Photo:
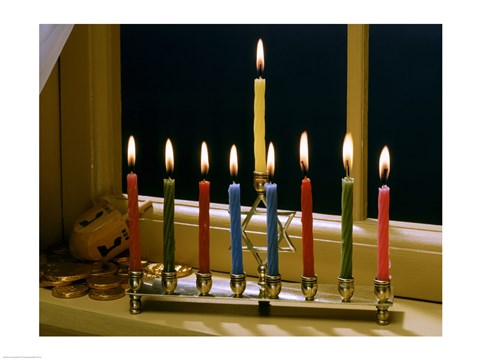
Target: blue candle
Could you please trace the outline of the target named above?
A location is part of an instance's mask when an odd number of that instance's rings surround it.
[[[240,196],[240,184],[231,184],[228,189],[229,199],[230,222],[231,240],[232,266],[232,274],[243,274],[242,247],[241,217]]]
[[[267,275],[274,276],[279,276],[278,263],[278,238],[277,215],[277,184],[269,182],[265,184],[267,213]],[[274,171],[274,162],[275,164],[273,144],[270,142],[267,157],[267,170],[271,181]]]
[[[277,184],[267,183],[265,185],[266,194],[267,212],[267,265],[267,274],[271,276],[275,276],[279,275],[278,266],[278,239],[277,216]]]
[[[243,274],[242,242],[241,217],[240,190],[240,184],[236,184],[235,181],[238,171],[236,146],[233,144],[230,154],[230,171],[231,175],[234,180],[233,184],[230,185],[228,190],[229,198],[230,226],[231,243],[232,265],[232,274]]]

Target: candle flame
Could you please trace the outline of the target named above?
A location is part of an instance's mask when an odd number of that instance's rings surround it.
[[[304,131],[301,136],[300,145],[300,165],[301,169],[305,174],[308,170],[309,164],[308,143],[308,140],[307,133],[308,132]]]
[[[261,72],[260,73],[260,74],[263,73],[265,65],[264,54],[263,43],[261,39],[259,39],[257,45],[257,71]]]
[[[201,147],[201,172],[203,176],[206,176],[207,172],[208,174],[209,166],[209,162],[208,151],[207,146],[205,141],[203,141]]]
[[[379,171],[380,179],[382,179],[382,181],[386,181],[388,179],[390,171],[390,158],[389,151],[387,146],[384,146],[384,147],[381,153],[379,163]]]
[[[135,141],[133,136],[130,136],[129,139],[128,144],[127,157],[128,161],[128,165],[129,167],[133,167],[135,164],[136,153],[135,148]]]
[[[267,159],[267,171],[270,177],[271,177],[274,175],[275,165],[275,157],[274,148],[272,142],[270,142],[268,150]]]
[[[237,153],[236,146],[234,145],[232,145],[230,153],[230,173],[233,178],[237,177],[238,173]]]
[[[167,139],[165,151],[165,161],[167,173],[172,173],[174,169],[174,159],[172,143],[171,143],[170,139]]]
[[[346,134],[343,145],[343,159],[344,167],[347,172],[347,176],[349,176],[352,168],[353,166],[353,139],[351,134],[350,132]]]

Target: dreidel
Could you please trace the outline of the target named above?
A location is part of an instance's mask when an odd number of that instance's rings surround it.
[[[70,238],[69,243],[70,253],[75,257],[82,260],[97,261],[109,261],[130,247],[129,246],[128,213],[122,214],[109,202],[104,200],[99,203],[81,215],[75,223]],[[139,205],[139,212],[140,216],[152,205],[152,201],[148,200]]]

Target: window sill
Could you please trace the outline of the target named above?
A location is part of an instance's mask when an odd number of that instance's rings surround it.
[[[391,221],[390,232],[391,274],[396,296],[438,302],[442,301],[442,226],[408,223]],[[314,214],[314,242],[315,268],[319,283],[335,283],[338,275],[340,260],[340,216]],[[354,242],[353,273],[356,285],[371,285],[376,274],[377,238],[377,222],[374,218],[363,221],[354,222]],[[176,262],[186,264],[194,267],[198,267],[198,209],[196,201],[175,200],[175,214]],[[210,237],[210,261],[212,270],[227,273],[231,271],[230,236],[228,206],[224,204],[211,204]],[[151,200],[154,206],[147,210],[140,221],[142,257],[150,261],[161,262],[163,258],[163,198],[140,196],[139,201]],[[302,266],[301,215],[297,212],[288,230],[289,236],[297,251],[293,253],[280,253],[279,258],[280,271],[283,280],[300,282]],[[266,235],[266,224],[261,218],[254,218],[248,226],[253,240],[262,241]],[[257,276],[257,262],[247,251],[244,255],[244,267],[247,275]],[[125,196],[111,196],[106,198],[123,213],[126,212],[127,201]]]
[[[240,306],[228,305],[219,311],[217,305],[211,304],[157,302],[147,299],[143,301],[144,312],[138,315],[129,314],[129,297],[111,301],[95,301],[86,296],[79,298],[66,300],[53,297],[48,289],[40,289],[40,336],[79,335],[129,336],[185,335],[246,336],[364,336],[368,335],[399,336],[442,336],[442,304],[437,304],[396,298],[390,310],[390,325],[380,326],[376,324],[375,307],[366,307],[362,309],[328,308],[294,308],[272,307],[269,316],[259,316],[257,305],[244,305]],[[227,276],[220,273],[214,276]]]

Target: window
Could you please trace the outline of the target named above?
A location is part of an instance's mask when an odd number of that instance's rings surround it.
[[[340,214],[341,178],[344,174],[341,151],[346,125],[346,89],[347,25],[121,25],[122,70],[122,141],[125,150],[130,133],[136,137],[138,150],[136,169],[141,173],[139,188],[142,195],[163,196],[162,179],[165,175],[164,150],[166,140],[169,136],[174,144],[175,160],[176,195],[181,199],[196,200],[198,191],[195,180],[200,178],[200,146],[203,139],[208,143],[210,159],[211,202],[228,203],[227,187],[231,181],[229,173],[229,153],[231,145],[235,143],[239,154],[239,183],[251,185],[254,167],[253,142],[253,80],[258,76],[256,68],[256,47],[258,38],[262,38],[265,47],[266,111],[266,144],[273,140],[276,158],[275,180],[279,187],[279,207],[283,209],[300,210],[300,186],[302,175],[299,164],[299,143],[301,133],[306,129],[309,134],[310,168],[309,175],[314,185],[313,194],[314,211],[318,213]],[[255,193],[245,186],[242,192],[242,204],[253,204]],[[128,169],[124,150],[124,173]]]
[[[138,154],[137,171],[142,174],[139,186],[142,194],[162,197],[162,179],[165,175],[164,148],[167,137],[171,138],[175,147],[177,194],[179,199],[196,200],[198,191],[193,180],[200,178],[199,159],[201,141],[206,140],[210,151],[210,178],[212,182],[212,202],[226,203],[229,182],[228,157],[230,147],[234,142],[239,150],[240,162],[239,183],[251,184],[253,165],[253,80],[257,75],[255,64],[256,41],[263,37],[266,53],[266,142],[274,141],[277,160],[275,178],[279,186],[279,208],[300,210],[298,152],[299,136],[303,130],[309,131],[310,165],[309,176],[314,184],[313,195],[314,212],[340,215],[341,178],[344,174],[341,150],[346,127],[347,25],[121,25],[122,84],[122,149],[126,149],[128,136],[133,133],[137,140]],[[377,218],[378,156],[383,145],[389,145],[392,159],[392,171],[390,179],[392,201],[391,218],[396,220],[440,224],[442,212],[441,175],[441,25],[371,25],[369,37],[368,147],[367,216]],[[242,204],[252,204],[255,196],[253,191],[242,191]],[[123,156],[124,174],[127,170],[125,150]]]
[[[391,207],[391,218],[397,220],[436,224],[442,224],[442,25],[370,25],[370,37],[369,106],[369,167],[368,171],[369,183],[378,184],[378,158],[384,143],[389,145],[392,164],[392,170],[389,182],[391,186],[391,202],[396,205]],[[374,186],[369,186],[368,209],[368,217],[376,218],[376,193]]]

